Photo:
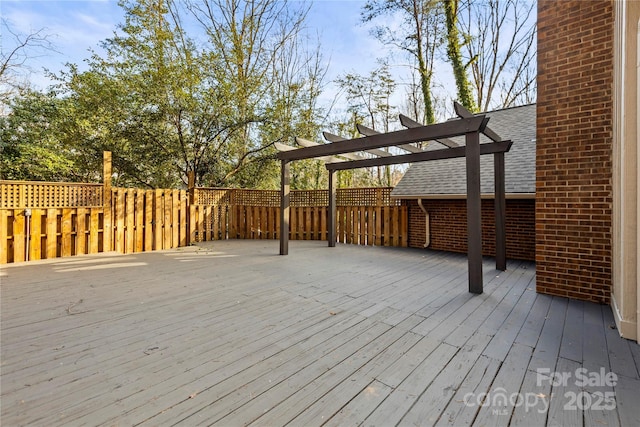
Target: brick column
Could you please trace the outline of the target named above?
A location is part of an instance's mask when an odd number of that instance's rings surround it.
[[[538,292],[606,303],[610,301],[612,282],[612,115],[614,13],[612,1],[575,0],[571,1],[538,0],[538,60],[536,234],[537,288]]]

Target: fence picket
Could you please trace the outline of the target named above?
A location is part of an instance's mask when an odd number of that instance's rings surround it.
[[[392,209],[391,224],[391,230],[393,242],[392,246],[399,246],[399,228],[400,230],[399,221],[400,219],[398,215],[399,211],[397,207],[393,207]]]
[[[143,251],[152,251],[154,248],[154,208],[155,192],[152,190],[147,190],[142,193],[144,196],[144,242]]]
[[[98,208],[94,208],[90,210],[90,216],[89,239],[89,253],[94,254],[99,252],[99,234],[100,230],[99,223],[99,217],[100,213]]]
[[[188,223],[187,219],[188,215],[187,204],[187,192],[181,189],[180,196],[180,216],[179,220],[180,224],[180,237],[179,246],[188,246],[188,238],[187,233]]]
[[[163,216],[163,249],[169,249],[172,247],[172,243],[171,218],[172,214],[171,195],[171,190],[163,190],[163,205],[164,209]]]
[[[115,233],[114,248],[117,252],[121,253],[125,253],[125,206],[125,195],[123,189],[119,189],[114,192],[114,198],[116,199],[115,206],[115,223],[116,221]]]
[[[144,198],[145,192],[140,190],[136,190],[135,195],[135,210],[134,214],[135,218],[135,239],[134,252],[142,252],[144,249],[144,224],[145,220],[144,203]]]
[[[268,239],[269,232],[268,211],[267,207],[261,207],[260,210],[260,239]]]
[[[72,255],[72,239],[73,225],[72,220],[73,210],[70,208],[62,208],[62,235],[61,244],[62,242],[61,255],[63,257],[67,257]]]
[[[171,192],[172,204],[172,218],[171,225],[172,237],[172,241],[171,248],[175,248],[179,247],[180,238],[179,231],[179,218],[180,196],[180,191],[175,189]]]
[[[0,264],[5,264],[9,262],[9,238],[10,240],[8,224],[10,211],[8,210],[0,209],[0,230],[3,234],[0,237]]]
[[[29,260],[36,260],[41,259],[41,242],[42,234],[41,236],[42,213],[41,209],[32,209],[31,217],[28,219],[30,222],[29,245]]]
[[[126,253],[133,253],[135,249],[135,192],[133,189],[125,190],[125,201],[124,199],[125,207],[125,249]]]
[[[297,240],[297,207],[290,207],[290,240]]]
[[[391,244],[390,233],[390,207],[385,205],[384,210],[384,215],[383,222],[384,220],[383,240],[384,238],[383,245],[386,246],[390,246]]]
[[[27,259],[51,258],[112,250],[127,253],[173,248],[197,241],[225,239],[278,239],[280,234],[279,205],[279,192],[267,190],[194,189],[194,204],[189,203],[187,190],[152,190],[112,188],[104,201],[110,201],[110,205],[102,207],[103,189],[102,185],[18,183],[2,181],[0,193],[0,264]],[[389,198],[390,189],[339,189],[337,197],[337,212],[336,225],[338,242],[364,245],[407,246],[408,208]],[[327,239],[328,193],[322,190],[296,191],[291,192],[290,240],[323,240]],[[34,203],[29,221],[29,236],[27,236],[24,208]]]
[[[51,208],[47,209],[46,230],[46,258],[49,259],[56,258],[58,255],[58,230],[57,209]]]
[[[76,213],[76,228],[75,251],[75,255],[86,254],[86,238],[87,240],[86,231],[86,208],[77,208]]]
[[[21,262],[25,260],[25,237],[24,230],[25,224],[24,209],[19,211],[14,211],[13,222],[13,254],[14,262]]]

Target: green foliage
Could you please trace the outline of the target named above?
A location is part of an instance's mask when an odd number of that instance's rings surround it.
[[[10,113],[0,118],[0,179],[23,180],[42,180],[46,181],[73,180],[77,177],[78,172],[74,167],[72,153],[65,146],[63,137],[56,129],[55,124],[64,113],[64,106],[63,102],[49,95],[27,90],[18,97],[14,97],[9,105]]]
[[[279,182],[278,164],[275,160],[274,142],[290,141],[297,134],[318,133],[317,123],[320,112],[317,103],[323,72],[319,53],[308,51],[300,39],[307,6],[298,9],[286,2],[272,0],[175,2],[171,0],[122,0],[120,4],[126,12],[125,20],[114,35],[102,42],[103,54],[94,53],[87,61],[88,69],[82,72],[74,63],[56,77],[55,92],[31,97],[18,100],[4,120],[8,123],[3,129],[3,176],[15,178],[52,179],[73,175],[80,179],[99,179],[103,150],[113,152],[114,185],[125,186],[172,187],[186,184],[188,172],[195,171],[197,185],[275,188]],[[28,156],[37,156],[38,167],[24,168]],[[189,29],[199,28],[199,32],[187,34],[185,20],[195,22]],[[39,116],[27,112],[42,111]]]
[[[4,68],[0,69],[0,85],[11,89],[2,100],[0,122],[0,179],[100,181],[103,150],[112,151],[115,186],[184,187],[189,173],[195,171],[196,185],[276,189],[281,178],[274,143],[292,144],[296,135],[316,140],[327,117],[318,103],[325,71],[319,47],[310,47],[302,35],[309,6],[306,2],[266,0],[120,0],[126,18],[113,35],[101,43],[103,54],[93,53],[83,71],[72,63],[56,77],[58,83],[48,92],[31,92],[14,83],[22,56],[3,55]],[[528,0],[490,1],[460,0],[367,0],[360,16],[365,23],[392,16],[371,32],[380,41],[407,54],[415,68],[407,105],[417,121],[433,124],[437,105],[446,97],[434,95],[434,65],[445,53],[452,65],[460,101],[469,110],[486,109],[498,95],[507,106],[535,96],[535,25],[530,22],[534,4]],[[390,100],[397,87],[388,66],[384,63],[367,75],[347,74],[336,81],[348,100],[344,116],[332,119],[331,130],[347,138],[358,137],[356,122],[385,133],[392,129],[396,111]],[[322,161],[306,160],[291,163],[291,186],[297,189],[326,187],[327,173]],[[339,172],[339,186],[393,185],[402,169],[384,168]],[[14,34],[20,55],[28,53],[27,47],[49,47],[48,39],[38,31],[26,39]],[[514,27],[509,40],[509,24]],[[466,76],[471,71],[472,86]]]

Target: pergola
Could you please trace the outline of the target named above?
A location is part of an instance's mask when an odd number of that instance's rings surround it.
[[[490,154],[494,155],[494,178],[496,254],[496,269],[506,271],[506,243],[505,220],[506,211],[505,192],[505,174],[504,153],[510,150],[512,141],[502,139],[487,126],[489,118],[483,115],[474,115],[459,104],[453,103],[458,118],[437,124],[423,125],[400,114],[401,123],[407,129],[386,133],[379,133],[364,126],[357,125],[362,137],[348,140],[325,132],[324,136],[330,143],[319,144],[299,138],[295,139],[303,148],[295,148],[278,143],[278,157],[281,161],[281,180],[280,255],[288,255],[290,200],[290,161],[314,158],[323,159],[329,172],[329,194],[328,245],[333,248],[336,243],[336,171],[367,167],[420,162],[462,157],[466,159],[468,262],[469,292],[479,294],[483,292],[480,166],[480,156]],[[425,150],[414,143],[435,141],[445,148]],[[407,154],[394,154],[379,149],[394,146],[408,152]],[[461,145],[449,138],[465,136],[465,144]],[[363,151],[377,156],[369,159],[356,153]],[[480,134],[488,138],[490,142],[480,143]]]

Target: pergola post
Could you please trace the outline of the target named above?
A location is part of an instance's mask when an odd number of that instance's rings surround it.
[[[333,169],[329,169],[329,175],[328,179],[329,187],[328,215],[328,234],[327,238],[329,247],[336,247],[336,182],[337,172]]]
[[[362,125],[357,128],[364,137],[347,140],[335,135],[324,133],[330,144],[319,144],[297,138],[297,143],[305,147],[298,149],[284,145],[278,148],[278,158],[282,161],[281,218],[280,254],[285,255],[288,251],[289,211],[289,171],[287,162],[312,158],[325,159],[329,178],[328,247],[336,245],[336,171],[342,170],[465,157],[466,161],[468,256],[468,266],[469,292],[479,294],[483,292],[481,184],[480,171],[480,155],[495,154],[496,269],[506,270],[505,195],[504,153],[510,150],[512,142],[503,140],[487,126],[489,118],[484,115],[475,116],[458,103],[453,103],[460,119],[424,126],[401,115],[401,121],[408,129],[381,134]],[[424,141],[436,141],[449,148],[436,150],[424,150],[411,144]],[[393,155],[378,149],[392,146],[399,146],[411,154]],[[466,140],[465,147],[449,139],[464,135]],[[361,151],[377,154],[376,158],[364,158],[357,153]],[[480,144],[480,132],[493,142]]]
[[[482,237],[481,220],[480,153],[480,140],[478,132],[466,133],[466,146],[465,150],[466,164],[467,188],[467,223],[468,245],[468,264],[469,292],[479,294],[483,293],[482,262]]]
[[[494,199],[495,221],[496,249],[496,270],[506,271],[506,227],[505,220],[506,216],[505,177],[505,166],[504,153],[494,153],[494,184],[495,188]]]
[[[288,255],[289,230],[290,218],[290,172],[289,161],[285,160],[281,160],[281,190],[280,195],[281,200],[280,221],[280,255]]]

